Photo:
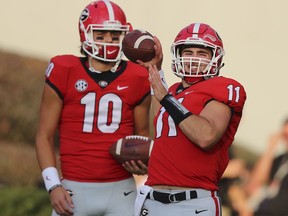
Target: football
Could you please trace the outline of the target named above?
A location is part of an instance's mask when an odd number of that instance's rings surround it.
[[[114,159],[120,163],[125,163],[123,162],[134,160],[134,161],[141,160],[144,164],[148,165],[148,163],[153,146],[154,142],[153,140],[147,137],[135,135],[131,135],[133,136],[127,136],[118,140],[118,141],[113,144],[110,148],[110,153]]]
[[[141,30],[137,29],[132,31],[125,35],[122,42],[122,50],[125,56],[131,61],[135,63],[138,63],[135,61],[140,60],[144,62],[147,62],[153,59],[155,55],[155,52],[154,47],[155,43],[153,39],[153,36],[148,32],[144,30]]]

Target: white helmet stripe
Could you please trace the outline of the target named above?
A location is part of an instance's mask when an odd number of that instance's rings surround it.
[[[108,11],[109,17],[110,22],[111,20],[114,21],[115,19],[114,11],[110,1],[106,0],[103,0],[103,1],[106,5]]]
[[[198,38],[198,35],[201,23],[195,23],[193,30],[192,38]]]

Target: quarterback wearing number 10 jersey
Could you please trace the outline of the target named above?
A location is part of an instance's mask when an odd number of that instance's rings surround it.
[[[141,103],[145,97],[150,94],[150,85],[148,79],[148,73],[146,69],[136,64],[122,60],[117,71],[113,73],[111,71],[103,73],[91,72],[87,67],[83,58],[79,58],[71,55],[53,57],[46,72],[46,83],[52,87],[63,101],[63,108],[59,124],[60,144],[60,154],[61,168],[64,179],[83,182],[111,182],[126,179],[132,175],[122,168],[123,167],[112,158],[108,150],[111,145],[119,139],[128,135],[132,135],[134,131],[133,116],[133,111],[134,107]]]
[[[233,141],[236,132],[242,115],[242,111],[246,98],[246,94],[242,85],[233,79],[222,77],[215,77],[202,82],[197,83],[189,87],[183,89],[182,84],[176,83],[167,91],[171,94],[185,107],[194,114],[198,115],[211,100],[216,100],[229,106],[232,112],[231,120],[226,131],[218,143],[208,150],[203,150],[189,140],[174,122],[163,106],[154,120],[155,128],[155,142],[149,164],[149,176],[146,185],[165,185],[186,187],[193,188],[202,188],[213,191],[218,190],[218,183],[229,161],[228,153],[228,149]]]

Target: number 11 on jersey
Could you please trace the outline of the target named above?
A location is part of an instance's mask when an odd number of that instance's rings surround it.
[[[240,94],[240,88],[239,86],[233,87],[235,86],[231,84],[227,86],[228,92],[228,99],[229,101],[233,101],[233,100],[235,97],[235,101],[236,103],[239,102]],[[235,92],[235,96],[234,96],[234,92]]]

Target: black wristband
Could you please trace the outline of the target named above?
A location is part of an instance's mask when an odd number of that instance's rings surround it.
[[[62,184],[57,184],[53,186],[48,190],[49,195],[54,189],[55,189],[59,187],[62,187]]]
[[[166,110],[172,118],[174,121],[176,125],[177,125],[192,114],[192,113],[185,108],[177,99],[170,94],[167,94],[160,102],[160,103]]]

